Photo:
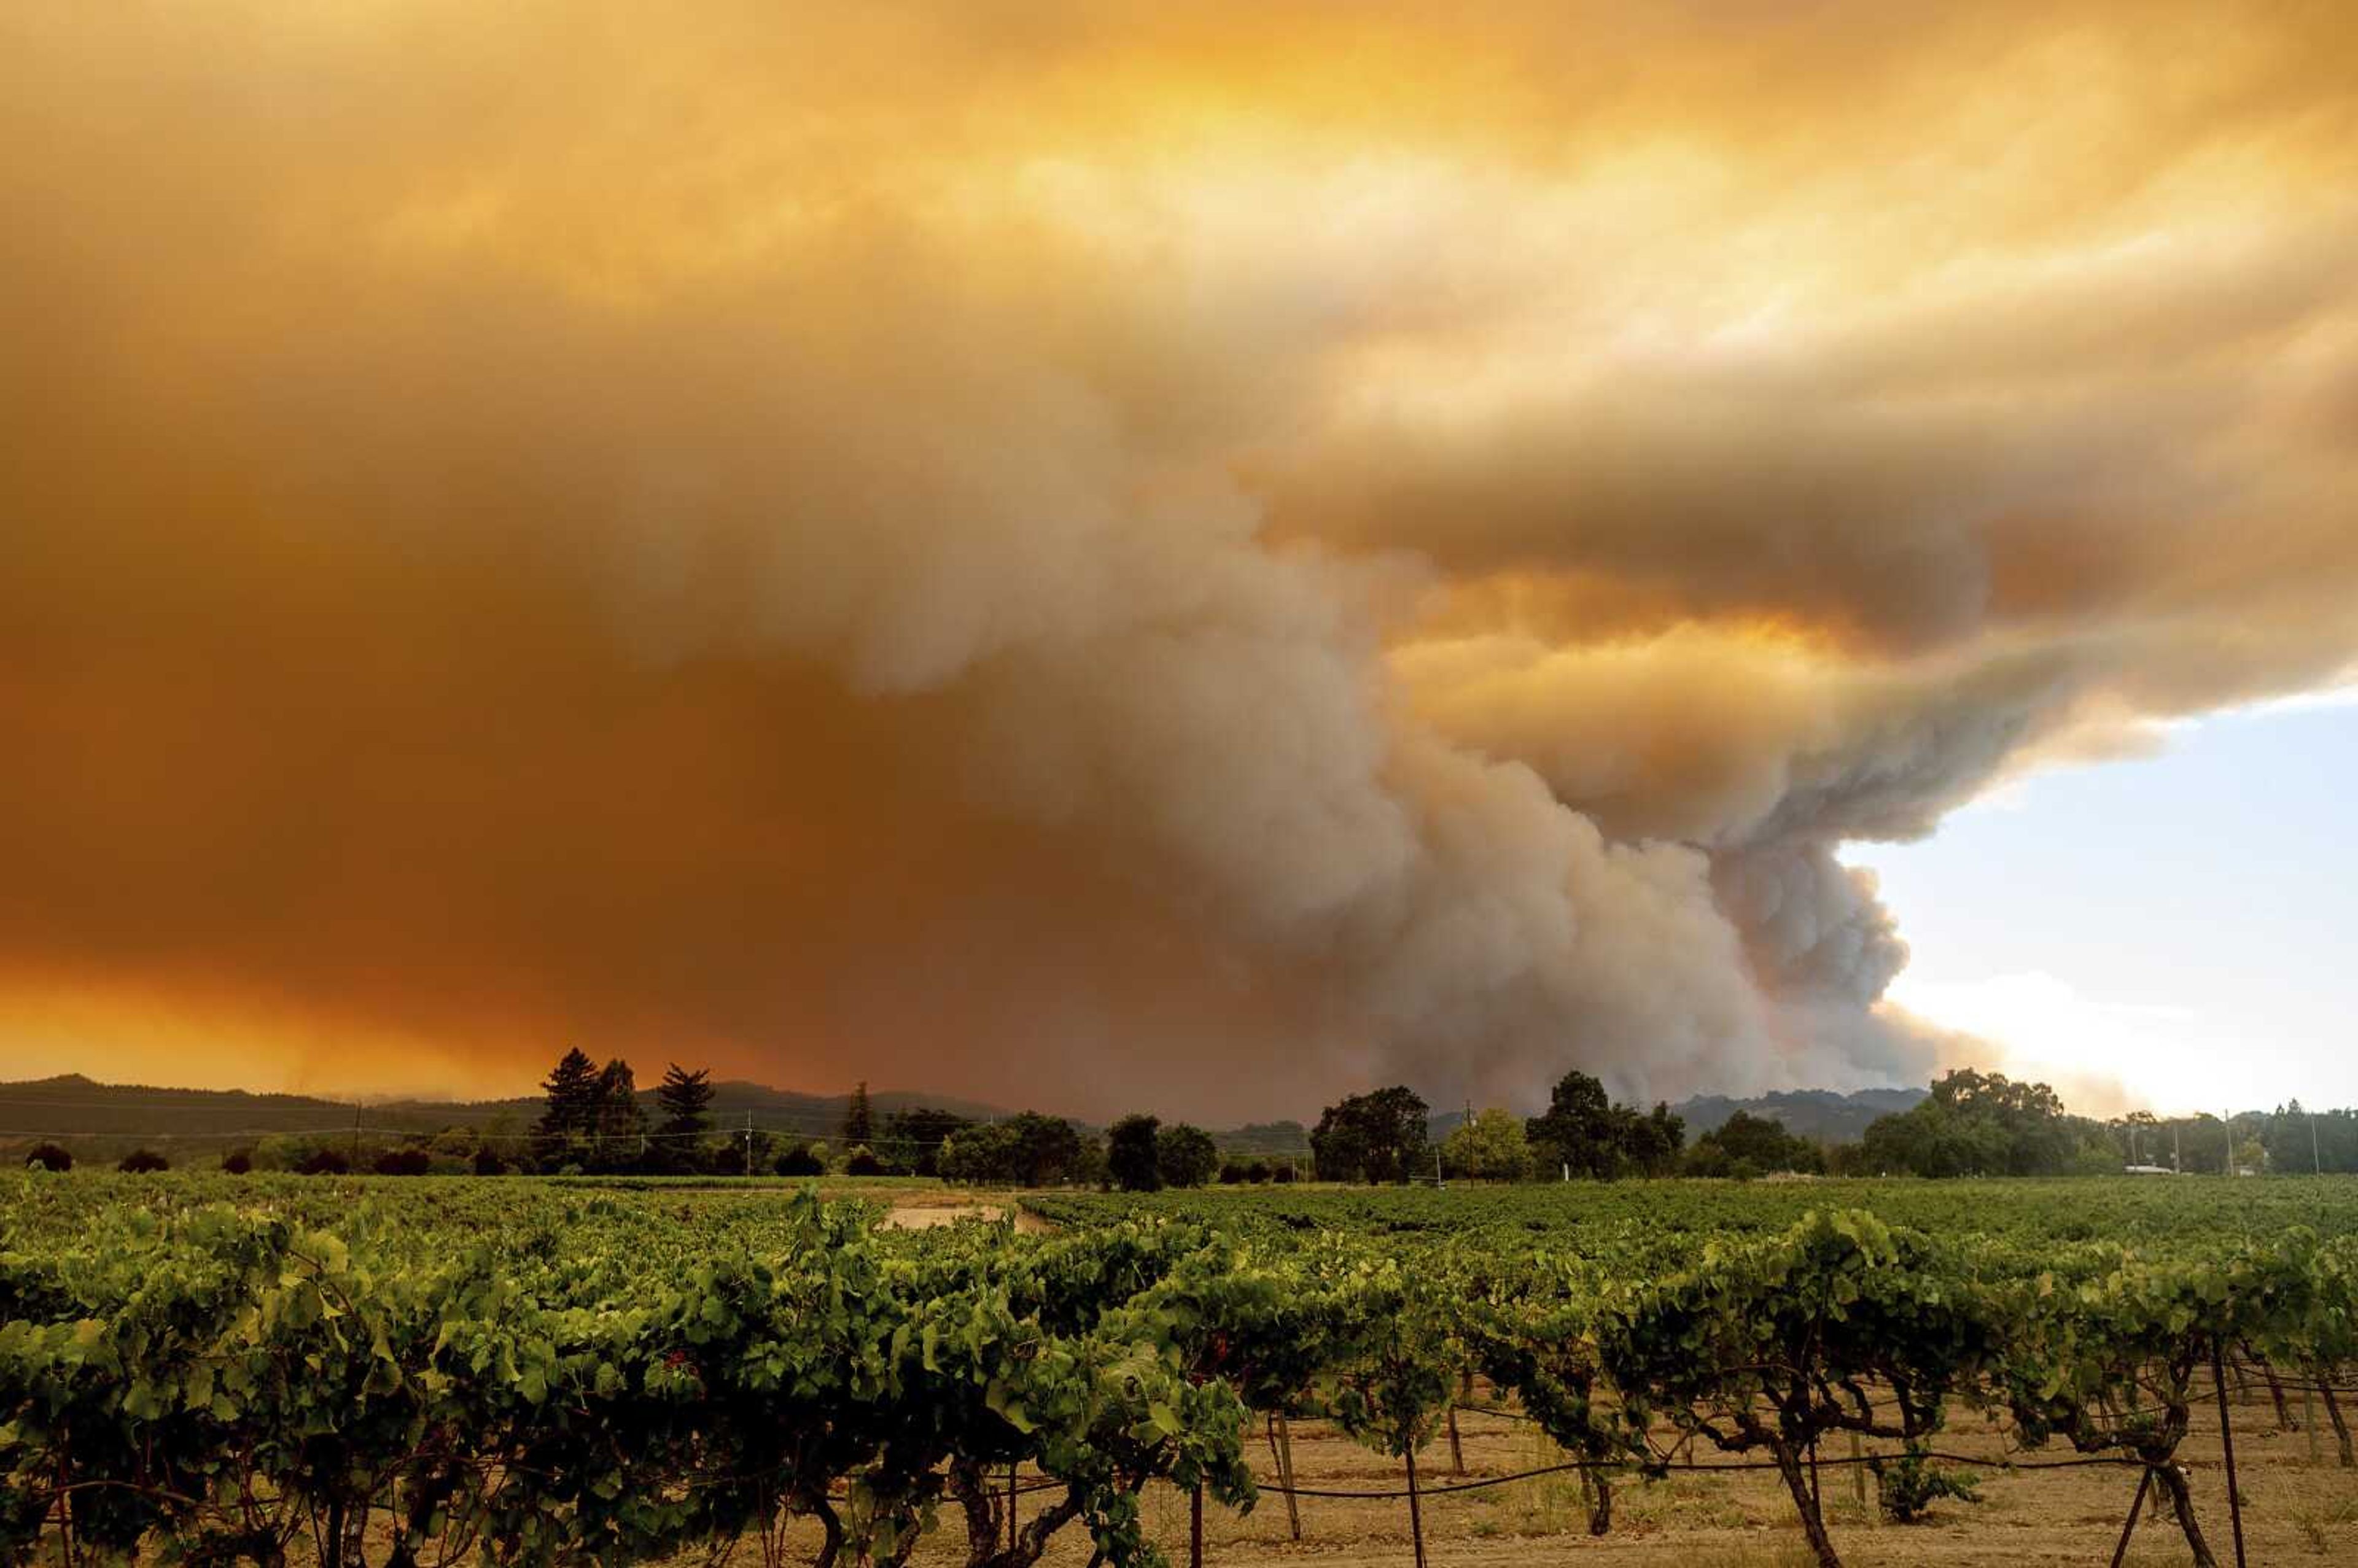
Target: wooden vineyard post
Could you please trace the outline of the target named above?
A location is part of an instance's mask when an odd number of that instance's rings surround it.
[[[2219,1337],[2213,1335],[2212,1346],[2212,1359],[2222,1428],[2223,1449],[2229,1498],[2232,1530],[2237,1568],[2245,1568],[2245,1552],[2227,1389]]]
[[[1850,1453],[1854,1480],[1855,1500],[1864,1515],[1867,1508],[1866,1465],[1864,1461],[1861,1437],[1855,1431],[1850,1433]]]
[[[1017,1513],[1018,1506],[1017,1465],[1011,1460],[1009,1466],[1008,1484],[1008,1514],[1009,1549],[1011,1552],[1015,1552],[1019,1543]]]
[[[2309,1463],[2313,1466],[2318,1463],[2320,1455],[2317,1432],[2314,1418],[2313,1395],[2309,1382],[2304,1381],[2301,1386],[2302,1404],[2301,1422],[2305,1434]]]
[[[1412,1523],[1412,1533],[1416,1568],[1426,1568],[1425,1553],[1422,1537],[1421,1512],[1414,1451],[1412,1445],[1405,1455],[1406,1463],[1407,1488]]]
[[[1466,1476],[1456,1408],[1453,1403],[1448,1410],[1446,1419],[1446,1429],[1450,1445],[1453,1475],[1458,1476]]]
[[[2112,1561],[2112,1568],[2122,1568],[2143,1505],[2153,1480],[2153,1470],[2149,1466],[2141,1473],[2140,1481]]]
[[[1192,1490],[1190,1519],[1190,1568],[1202,1568],[1204,1557],[1203,1504],[1204,1497],[1203,1484],[1199,1481]]]
[[[1275,1417],[1281,1480],[1284,1487],[1292,1537],[1296,1542],[1302,1539],[1298,1500],[1294,1491],[1295,1481],[1291,1452],[1290,1423],[1286,1413],[1281,1410]]]

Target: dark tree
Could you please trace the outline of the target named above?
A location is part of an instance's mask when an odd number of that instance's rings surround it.
[[[593,1128],[595,1141],[591,1164],[597,1169],[612,1173],[634,1169],[644,1161],[645,1119],[638,1100],[633,1072],[627,1061],[618,1058],[610,1061],[598,1076]]]
[[[709,1081],[709,1068],[701,1068],[690,1073],[675,1063],[669,1064],[656,1091],[656,1101],[664,1118],[656,1130],[665,1136],[684,1141],[708,1134],[711,1127],[709,1109],[715,1092]]]
[[[1961,1068],[1932,1083],[1931,1096],[1907,1112],[1880,1118],[1869,1125],[1854,1162],[1861,1171],[1936,1176],[1985,1174],[2046,1175],[2115,1171],[2122,1161],[2114,1133],[2093,1120],[2070,1115],[2052,1088]],[[2206,1117],[2180,1129],[2156,1126],[2147,1134],[2141,1152],[2157,1153],[2182,1145],[2191,1169],[2199,1154],[2212,1170],[2223,1169],[2226,1152],[2225,1125]]]
[[[1575,1069],[1565,1074],[1553,1088],[1548,1110],[1526,1122],[1525,1131],[1535,1162],[1545,1172],[1568,1166],[1574,1174],[1606,1179],[1618,1173],[1622,1158],[1620,1134],[1622,1124],[1600,1080]]]
[[[1319,1179],[1379,1183],[1402,1181],[1424,1167],[1427,1146],[1427,1105],[1406,1087],[1395,1086],[1365,1095],[1350,1097],[1325,1110],[1310,1137]]]
[[[1068,1120],[1025,1111],[1006,1123],[1015,1131],[1022,1182],[1034,1187],[1070,1180],[1083,1162],[1085,1150],[1077,1130]]]
[[[1209,1133],[1199,1128],[1183,1123],[1163,1128],[1155,1135],[1154,1151],[1163,1182],[1177,1189],[1201,1186],[1210,1181],[1220,1162],[1217,1147]]]
[[[54,1142],[45,1142],[35,1146],[27,1152],[25,1162],[27,1168],[36,1168],[55,1172],[66,1172],[71,1169],[73,1162],[72,1155],[66,1148]]]
[[[253,1168],[253,1157],[251,1152],[243,1149],[229,1151],[222,1158],[221,1168],[224,1173],[239,1175],[250,1173]]]
[[[1041,1186],[1071,1180],[1087,1171],[1093,1148],[1085,1145],[1077,1130],[1068,1121],[1027,1111],[1005,1120],[971,1127],[957,1134],[942,1152],[941,1173],[951,1180]]]
[[[427,1149],[411,1146],[384,1151],[372,1164],[375,1174],[391,1176],[423,1176],[431,1170],[431,1157]]]
[[[842,1130],[843,1141],[847,1147],[867,1145],[872,1142],[875,1135],[874,1119],[866,1080],[861,1080],[858,1084],[849,1102]]]
[[[506,1162],[495,1148],[487,1142],[477,1149],[472,1158],[472,1169],[475,1175],[490,1177],[503,1175],[507,1170]]]
[[[654,1130],[654,1145],[649,1163],[661,1170],[676,1173],[692,1172],[699,1168],[704,1146],[713,1127],[709,1110],[714,1096],[708,1067],[691,1073],[674,1063],[669,1065],[654,1093],[661,1119]]]
[[[296,1166],[297,1173],[307,1175],[342,1175],[348,1173],[351,1168],[350,1161],[341,1151],[331,1147],[322,1146],[308,1155]]]
[[[938,1155],[942,1144],[961,1130],[972,1125],[971,1119],[943,1109],[917,1108],[889,1116],[875,1149],[886,1162],[920,1176],[939,1175]]]
[[[1107,1132],[1107,1163],[1109,1178],[1117,1189],[1128,1192],[1152,1192],[1162,1187],[1163,1179],[1158,1155],[1159,1119],[1151,1115],[1132,1114],[1115,1121]]]
[[[168,1161],[161,1153],[145,1148],[135,1150],[123,1157],[117,1168],[122,1173],[139,1173],[161,1172],[168,1169]]]
[[[986,1184],[1012,1184],[1020,1180],[1018,1138],[1006,1123],[987,1121],[958,1132],[939,1152],[938,1167],[941,1176],[954,1182]]]
[[[2266,1168],[2273,1173],[2348,1173],[2358,1170],[2358,1110],[2344,1108],[2309,1112],[2296,1099],[2263,1118],[2260,1134],[2266,1152]],[[2142,1155],[2148,1161],[2156,1160],[2156,1139],[2148,1130],[2142,1140]]]
[[[1641,1118],[1629,1111],[1622,1127],[1624,1156],[1639,1172],[1650,1176],[1668,1175],[1675,1170],[1684,1143],[1684,1119],[1670,1111],[1666,1102],[1658,1102],[1652,1112]]]
[[[591,1060],[577,1047],[568,1049],[543,1085],[546,1104],[535,1130],[535,1152],[541,1164],[551,1166],[561,1163],[591,1135],[600,1102],[599,1073]]]
[[[1738,1109],[1719,1128],[1699,1139],[1686,1163],[1690,1173],[1706,1176],[1747,1177],[1775,1172],[1821,1173],[1824,1164],[1823,1151],[1815,1143],[1791,1133],[1778,1120]]]
[[[797,1144],[780,1155],[774,1164],[775,1173],[780,1176],[794,1177],[823,1175],[826,1170],[825,1164],[807,1144]]]

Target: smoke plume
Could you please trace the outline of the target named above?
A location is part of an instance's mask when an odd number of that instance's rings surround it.
[[[865,1077],[1080,1110],[1300,1111],[1321,1091],[1389,1080],[1527,1103],[1575,1064],[1634,1096],[1914,1078],[1939,1043],[1878,1000],[1907,948],[1844,842],[1911,838],[2016,771],[2141,746],[2155,721],[2341,679],[2358,653],[2358,36],[2324,7],[2289,8],[2218,38],[2206,7],[2044,8],[1498,6],[1475,22],[1406,5],[1301,7],[467,5],[17,6],[0,29],[0,1024],[33,1061],[131,1076],[514,1088],[566,1044],[817,1086]]]

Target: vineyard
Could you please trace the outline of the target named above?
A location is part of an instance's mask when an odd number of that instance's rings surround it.
[[[872,1203],[783,1188],[28,1174],[0,1184],[0,1563],[167,1559],[333,1565],[654,1561],[747,1552],[763,1563],[1130,1563],[1236,1547],[1240,1515],[1269,1546],[1316,1537],[1317,1509],[1398,1515],[1398,1562],[1427,1561],[1430,1515],[1522,1488],[1569,1500],[1562,1552],[1666,1530],[1653,1499],[1691,1485],[1770,1487],[1803,1562],[1876,1561],[1882,1522],[1969,1510],[1972,1477],[2069,1469],[2101,1480],[2113,1535],[2150,1561],[2266,1561],[2246,1541],[2293,1521],[2266,1518],[2232,1452],[2299,1432],[2310,1470],[2353,1505],[2301,1519],[2298,1549],[2346,1559],[2358,1546],[2358,1482],[2349,1430],[2358,1373],[2358,1181],[1629,1184],[1477,1190],[1296,1190],[1031,1197],[1046,1235],[986,1222],[898,1232]],[[1357,1452],[1357,1468],[1304,1470],[1295,1449]]]

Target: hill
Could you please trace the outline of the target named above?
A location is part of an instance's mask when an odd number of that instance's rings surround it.
[[[404,1100],[356,1102],[311,1096],[107,1084],[77,1074],[0,1084],[0,1139],[77,1138],[212,1144],[273,1134],[326,1135],[361,1129],[383,1132],[427,1132],[452,1126],[481,1127],[497,1121],[525,1128],[541,1113],[538,1096],[473,1101]],[[849,1095],[811,1095],[740,1080],[717,1083],[712,1112],[717,1126],[742,1125],[749,1117],[754,1127],[791,1136],[834,1138],[842,1124]],[[871,1107],[879,1120],[899,1111],[926,1105],[980,1119],[1007,1114],[984,1103],[915,1091],[871,1091]],[[639,1095],[651,1118],[656,1114],[652,1087]]]
[[[1797,1136],[1825,1142],[1858,1141],[1870,1123],[1881,1116],[1906,1111],[1929,1097],[1925,1088],[1867,1088],[1848,1094],[1823,1090],[1781,1091],[1747,1098],[1700,1095],[1672,1106],[1673,1112],[1684,1119],[1689,1142],[1724,1125],[1738,1110],[1778,1120]]]

